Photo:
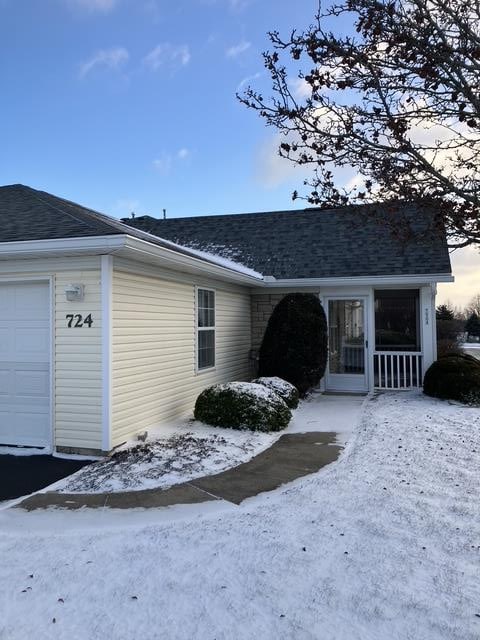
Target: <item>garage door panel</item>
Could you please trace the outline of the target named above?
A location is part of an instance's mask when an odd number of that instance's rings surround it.
[[[15,414],[15,422],[14,427],[17,440],[21,445],[32,445],[45,446],[45,438],[44,434],[49,432],[49,415],[48,408],[45,413],[41,414],[36,410],[19,412]],[[31,430],[32,421],[35,421],[37,425],[37,433],[32,435],[32,428]]]
[[[36,398],[44,398],[48,405],[50,381],[49,371],[16,370],[14,374],[14,395],[21,398],[32,396]]]
[[[39,327],[33,326],[31,327],[17,327],[15,333],[14,344],[17,356],[43,356],[43,362],[47,358],[48,360],[49,350],[49,332],[48,327]]]
[[[49,320],[49,296],[45,294],[44,287],[37,284],[23,284],[21,291],[18,287],[15,292],[14,306],[16,317],[35,318],[38,320]]]
[[[0,318],[7,320],[8,319],[14,319],[15,299],[15,287],[12,285],[2,285],[2,294],[0,297]]]
[[[0,396],[5,396],[11,394],[11,374],[10,369],[0,369]]]
[[[0,322],[0,359],[7,358],[12,349],[13,335],[13,327],[1,326],[1,320]]]
[[[50,341],[49,312],[49,288],[47,284],[18,284],[0,285],[0,444],[40,446],[47,446],[51,440],[50,429]]]

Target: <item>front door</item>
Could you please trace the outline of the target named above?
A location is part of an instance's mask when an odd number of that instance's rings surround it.
[[[353,392],[364,392],[368,391],[367,370],[367,356],[365,300],[353,298],[343,299],[328,299],[329,356],[326,380],[326,391]]]

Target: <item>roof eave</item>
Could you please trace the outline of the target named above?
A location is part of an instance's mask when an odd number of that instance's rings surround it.
[[[277,279],[266,277],[262,287],[278,289],[284,288],[306,287],[313,288],[317,287],[344,286],[378,286],[405,285],[437,283],[441,282],[446,283],[455,281],[454,276],[450,273],[429,273],[425,274],[409,274],[373,276],[340,277],[314,278]]]
[[[248,286],[260,286],[264,283],[262,278],[251,275],[214,263],[214,257],[209,261],[188,253],[188,249],[183,253],[125,234],[114,234],[114,235],[7,242],[0,243],[0,260],[25,259],[48,257],[115,254],[134,259],[150,262],[158,262],[170,268],[197,274],[199,273]]]

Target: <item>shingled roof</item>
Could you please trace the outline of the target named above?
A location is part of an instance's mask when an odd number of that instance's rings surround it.
[[[8,242],[71,238],[78,238],[120,235],[128,235],[207,263],[218,265],[237,272],[241,266],[224,262],[214,256],[201,255],[192,249],[174,245],[171,241],[148,235],[145,231],[131,227],[118,220],[75,203],[42,191],[36,190],[24,185],[18,184],[0,187],[0,244]]]
[[[283,279],[326,278],[363,276],[451,274],[451,268],[445,236],[441,234],[434,235],[422,233],[431,221],[431,213],[411,204],[350,207],[328,210],[310,209],[216,216],[207,216],[161,220],[148,216],[120,221],[59,197],[22,185],[0,186],[0,243],[18,241],[120,235],[129,235],[208,262],[216,262],[213,256],[194,254],[199,251],[235,262],[263,275]],[[418,236],[408,242],[398,242],[383,221],[393,216],[405,220]]]
[[[431,221],[431,214],[415,205],[391,203],[377,206],[354,206],[328,210],[310,209],[243,214],[178,218],[162,220],[146,216],[124,221],[130,225],[182,245],[229,258],[266,275],[281,279],[323,278],[367,276],[400,275],[451,274],[449,254],[444,234],[424,234]],[[396,240],[391,226],[382,223],[396,216],[410,227],[416,236],[408,242]]]

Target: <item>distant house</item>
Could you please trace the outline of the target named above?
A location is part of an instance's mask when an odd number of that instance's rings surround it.
[[[407,388],[421,385],[423,373],[436,356],[435,331],[435,284],[453,281],[445,237],[427,237],[402,246],[368,209],[305,210],[159,220],[147,216],[121,222],[55,196],[20,185],[0,187],[0,444],[38,446],[63,452],[94,453],[107,452],[137,433],[161,425],[192,409],[196,396],[207,384],[249,378],[253,372],[253,360],[272,310],[286,292],[307,290],[321,297],[329,323],[329,365],[322,385],[326,391],[365,392],[374,388]],[[409,204],[401,209],[419,230],[428,222],[428,214]]]

